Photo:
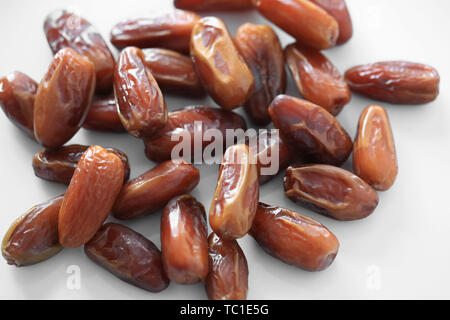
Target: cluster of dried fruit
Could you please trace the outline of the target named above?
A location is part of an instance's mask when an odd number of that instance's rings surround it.
[[[248,268],[245,256],[236,240],[249,233],[268,253],[284,262],[310,271],[323,270],[332,263],[339,249],[338,239],[321,224],[296,212],[259,202],[259,186],[272,177],[260,175],[260,170],[267,165],[259,157],[278,147],[280,171],[287,167],[284,186],[286,196],[305,207],[339,220],[361,219],[371,214],[378,204],[377,190],[387,190],[393,185],[398,170],[394,142],[386,110],[379,105],[370,105],[361,113],[354,143],[336,117],[351,98],[350,90],[387,102],[411,104],[431,102],[438,95],[439,76],[435,69],[421,64],[405,62],[383,62],[351,68],[342,76],[337,69],[320,51],[348,41],[352,34],[352,23],[344,0],[174,0],[176,11],[154,18],[127,20],[116,25],[111,32],[111,44],[122,50],[116,63],[105,41],[85,19],[66,11],[59,11],[49,15],[44,26],[49,45],[56,56],[39,84],[20,72],[14,72],[0,79],[0,106],[11,121],[46,148],[34,156],[33,167],[37,177],[69,185],[66,193],[33,208],[15,221],[3,239],[1,252],[9,264],[21,266],[40,262],[56,254],[64,247],[82,247],[89,258],[125,281],[154,293],[165,289],[171,281],[186,284],[203,281],[210,299],[245,299],[248,286]],[[213,231],[208,238],[206,213],[203,205],[188,193],[200,182],[199,170],[184,161],[169,159],[175,144],[171,139],[172,134],[181,130],[194,135],[193,121],[202,121],[204,130],[246,129],[245,120],[231,110],[243,105],[251,121],[263,126],[272,122],[282,138],[259,137],[261,150],[253,150],[243,143],[234,145],[225,150],[214,196],[209,210],[209,223]],[[130,169],[127,156],[121,151],[98,146],[64,145],[81,127],[94,130],[128,133],[143,140],[147,157],[161,164],[129,182]],[[191,11],[220,10],[240,10],[254,8],[297,40],[283,50],[276,34],[270,26],[242,25],[233,39],[223,21],[215,17],[202,17]],[[105,222],[109,214],[120,220],[132,219],[161,209],[161,251],[148,239],[123,225]],[[168,113],[162,91],[199,96],[209,94],[222,109],[205,106],[190,106]],[[284,95],[286,84],[285,63],[303,99]],[[353,152],[353,173],[339,168]]]

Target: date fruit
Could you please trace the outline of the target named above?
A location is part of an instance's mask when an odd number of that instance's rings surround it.
[[[232,38],[228,30],[223,21],[215,17],[205,17],[198,21],[194,26],[191,37],[191,56],[198,74],[206,90],[216,103],[226,110],[230,110],[243,105],[250,96],[254,88],[254,80],[253,75],[235,46]]]
[[[272,28],[267,25],[255,25],[247,23],[238,28],[235,38],[235,42],[236,46],[246,62],[252,73],[255,81],[255,87],[253,92],[245,104],[244,107],[247,113],[256,124],[264,126],[272,122],[268,113],[268,107],[276,95],[286,92],[286,76],[284,64],[284,55],[278,37]]]
[[[208,257],[207,226],[205,210],[203,205],[190,195],[186,194],[171,200],[166,206],[163,211],[161,221],[161,246],[163,266],[166,273],[169,279],[181,284],[189,284],[204,281],[208,273]]]
[[[123,184],[124,176],[124,168],[122,160],[119,157],[99,146],[90,146],[80,159],[65,195],[59,214],[58,231],[60,244],[66,247],[73,248],[81,246],[91,239],[106,219]]]
[[[246,300],[248,289],[248,276],[249,272],[246,258],[241,248],[236,240],[227,241],[222,239],[212,232],[208,238],[209,262],[209,271],[205,283],[205,287],[207,295],[210,300]]]
[[[195,167],[181,160],[171,160],[163,163],[125,184],[117,198],[112,211],[113,216],[118,219],[123,220],[135,218],[162,209],[170,200],[176,196],[188,193],[196,187],[200,179],[199,172]]]
[[[240,10],[251,9],[252,5],[251,0],[174,0],[174,5],[176,8],[188,10],[199,11],[208,11],[212,10],[215,11]]]
[[[95,86],[95,71],[94,66],[90,60],[69,48],[64,48],[57,53],[47,72],[39,85],[35,99],[34,110],[34,131],[37,141],[47,148],[56,148],[61,146],[73,137],[80,127],[85,119],[90,107]]]
[[[33,207],[27,212],[14,221],[8,230],[2,241],[2,254],[8,264],[19,267],[34,264],[45,260],[55,255],[62,250],[62,246],[58,243],[58,216],[64,195],[53,198],[46,202]]]
[[[359,120],[357,134],[353,148],[353,165],[354,173],[365,181],[375,189],[384,191],[389,189],[393,184],[398,172],[397,160],[394,141],[387,113],[383,107],[376,105],[370,105],[363,110]]]
[[[349,69],[344,77],[352,90],[376,100],[384,101],[397,104],[423,104],[435,100],[439,93],[439,87],[440,77],[436,69],[422,64],[402,61],[389,61],[357,66]]]
[[[126,131],[121,122],[117,109],[116,101],[113,94],[108,96],[94,96],[93,103],[92,101],[91,107],[83,124],[82,127],[89,130],[111,132],[124,132]]]
[[[107,223],[101,227],[91,240],[85,244],[84,249],[85,254],[94,262],[125,282],[151,292],[159,292],[165,289],[169,284],[169,280],[164,272],[161,259],[161,252],[151,241],[140,234],[123,225],[115,223]]]
[[[343,169],[334,166],[326,165],[312,165],[301,167],[289,167],[286,172],[284,183],[284,187],[286,196],[293,201],[314,211],[338,220],[352,220],[364,218],[371,214],[375,209],[378,203],[378,196],[375,190],[369,185],[361,179],[352,173]]]

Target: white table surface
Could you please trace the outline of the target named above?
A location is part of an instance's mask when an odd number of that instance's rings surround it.
[[[281,175],[261,189],[261,201],[296,210],[321,222],[336,234],[342,246],[335,261],[326,271],[311,273],[285,264],[267,255],[249,235],[239,240],[250,266],[248,299],[343,299],[450,298],[450,240],[449,180],[450,176],[450,90],[448,74],[450,63],[449,18],[450,4],[448,0],[423,1],[419,0],[347,0],[354,24],[354,36],[347,44],[329,50],[325,53],[341,72],[354,65],[386,60],[407,60],[429,64],[437,68],[441,76],[440,94],[437,100],[426,105],[411,106],[382,103],[388,111],[396,143],[400,174],[391,190],[379,194],[380,202],[375,212],[366,219],[350,222],[339,222],[299,207],[284,196]],[[172,9],[172,0],[100,0],[39,0],[0,1],[0,36],[1,42],[0,75],[15,70],[22,71],[39,82],[52,58],[43,30],[43,22],[46,15],[56,8],[72,8],[95,25],[108,41],[111,27],[124,18],[154,14]],[[171,283],[168,289],[158,294],[153,294],[124,283],[89,260],[81,249],[66,249],[48,261],[30,267],[14,268],[0,258],[0,299],[206,299],[203,284],[183,286]],[[2,113],[0,117],[0,202],[2,207],[0,217],[0,235],[4,234],[14,219],[32,206],[64,192],[66,187],[35,178],[31,164],[32,156],[42,148],[30,140],[10,123]],[[154,166],[145,156],[142,142],[126,134],[108,134],[81,130],[69,143],[94,144],[119,148],[128,154],[131,164],[131,176],[135,177]],[[202,165],[200,184],[192,193],[208,210],[218,174],[217,167]],[[351,136],[355,135],[358,117],[363,108],[375,101],[355,95],[338,118]],[[160,213],[125,223],[160,246],[159,234]],[[247,22],[259,24],[269,23],[255,11],[241,13],[219,13],[234,34],[240,24]],[[201,101],[166,94],[170,110],[193,104],[214,104],[208,97]],[[80,289],[69,285],[73,268],[80,271]],[[283,45],[290,43],[293,39],[278,29]],[[288,94],[299,96],[289,75]]]

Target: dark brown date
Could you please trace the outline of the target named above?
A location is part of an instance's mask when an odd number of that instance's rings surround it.
[[[111,132],[126,132],[126,131],[121,122],[118,114],[116,101],[113,94],[108,96],[94,96],[93,102],[85,120],[82,127],[89,130]]]
[[[188,10],[199,11],[204,11],[215,10],[213,11],[243,10],[252,8],[251,0],[174,0],[174,5],[176,8]]]

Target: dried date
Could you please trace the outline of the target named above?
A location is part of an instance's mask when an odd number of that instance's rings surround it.
[[[94,98],[90,109],[82,126],[84,128],[89,130],[111,132],[124,132],[126,131],[121,122],[117,109],[116,101],[114,95],[105,96],[94,96]]]
[[[251,0],[175,0],[174,5],[176,8],[188,10],[199,11],[206,11],[215,10],[213,11],[243,10],[252,8]]]

